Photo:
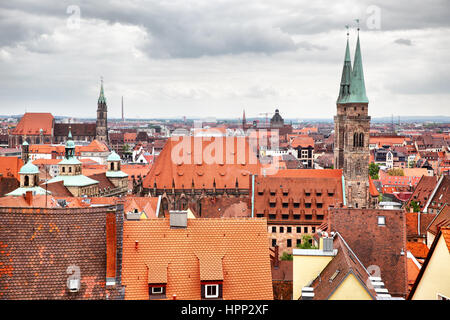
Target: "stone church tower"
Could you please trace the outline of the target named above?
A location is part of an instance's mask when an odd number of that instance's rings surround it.
[[[343,169],[343,173],[345,181],[346,204],[355,208],[369,207],[370,200],[369,187],[369,174],[368,170],[369,162],[369,141],[370,117],[368,114],[368,99],[366,95],[359,38],[359,27],[358,30],[358,36],[353,66],[351,64],[347,31],[347,42],[343,69],[340,86],[339,96],[337,100],[337,114],[334,118],[335,126],[334,151],[334,167],[337,169]]]
[[[97,117],[96,126],[96,139],[100,141],[104,142],[108,144],[108,139],[107,116],[107,107],[106,100],[104,94],[103,83],[103,79],[101,82],[101,86],[100,95],[98,101]]]

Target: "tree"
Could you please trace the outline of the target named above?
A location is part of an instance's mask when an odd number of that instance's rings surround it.
[[[302,241],[301,244],[299,244],[298,243],[297,248],[304,249],[317,249],[317,247],[313,246],[312,241],[312,236],[310,235],[305,235],[302,237]]]
[[[379,174],[378,176],[379,171],[379,167],[378,165],[374,163],[370,163],[369,166],[369,174],[372,179],[375,180],[379,179]]]
[[[419,205],[416,201],[412,200],[410,203],[411,207],[413,208],[413,212],[418,212],[420,211],[420,207]]]
[[[283,252],[282,257],[281,255],[280,260],[285,261],[292,261],[293,259],[293,255],[291,254],[286,253],[288,252]]]

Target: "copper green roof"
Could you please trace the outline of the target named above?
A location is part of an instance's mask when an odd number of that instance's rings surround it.
[[[359,32],[358,34],[357,42],[354,61],[351,79],[350,92],[350,96],[348,100],[349,103],[369,103],[366,93],[363,70],[361,52],[360,47]]]
[[[77,158],[73,157],[68,157],[70,158],[65,158],[58,163],[60,165],[74,165],[81,164],[81,163]]]
[[[347,103],[350,95],[350,90],[351,78],[352,70],[350,54],[348,37],[347,40],[346,49],[344,63],[341,79],[339,95],[337,101],[337,103]]]
[[[31,163],[33,162],[29,161],[23,166],[22,166],[19,172],[19,174],[39,174],[39,170],[38,167]]]
[[[28,146],[29,145],[27,141],[25,140],[22,145],[24,146]]]
[[[80,187],[98,184],[99,182],[83,175],[75,175],[73,176],[58,176],[53,178],[47,182],[49,184],[54,182],[63,181],[64,186],[69,186]]]
[[[106,104],[106,99],[104,95],[103,82],[102,80],[101,84],[100,97],[99,95],[98,103],[102,103]]]
[[[119,178],[128,177],[128,174],[125,173],[121,171],[107,171],[106,173],[106,177],[111,178]]]
[[[119,155],[113,150],[109,156],[107,157],[107,161],[120,161],[121,159]]]

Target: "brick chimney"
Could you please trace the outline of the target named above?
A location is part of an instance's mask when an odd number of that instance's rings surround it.
[[[24,195],[26,203],[31,206],[33,197],[33,192],[31,191],[26,191],[25,195]]]
[[[106,214],[106,285],[115,285],[116,273],[117,246],[116,227],[116,216],[114,211],[108,211]]]

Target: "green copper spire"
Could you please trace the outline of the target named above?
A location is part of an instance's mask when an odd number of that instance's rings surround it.
[[[353,67],[352,76],[351,75],[350,96],[348,102],[351,103],[367,103],[369,102],[366,94],[364,78],[361,53],[360,47],[359,32],[359,27],[358,29],[358,36]]]
[[[101,78],[101,87],[99,99],[98,98],[98,103],[102,103],[106,104],[106,99],[104,95],[103,82],[103,78]]]
[[[71,131],[71,127],[69,127],[69,131],[68,136],[66,143],[65,150],[65,158],[68,159],[74,156],[75,150],[75,144],[73,140]]]
[[[347,28],[347,40],[345,56],[344,64],[341,79],[340,87],[339,96],[337,100],[337,103],[347,103],[350,93],[351,76],[352,72],[351,60],[350,55],[349,45],[348,34],[349,36],[348,30],[348,26],[346,26]]]

